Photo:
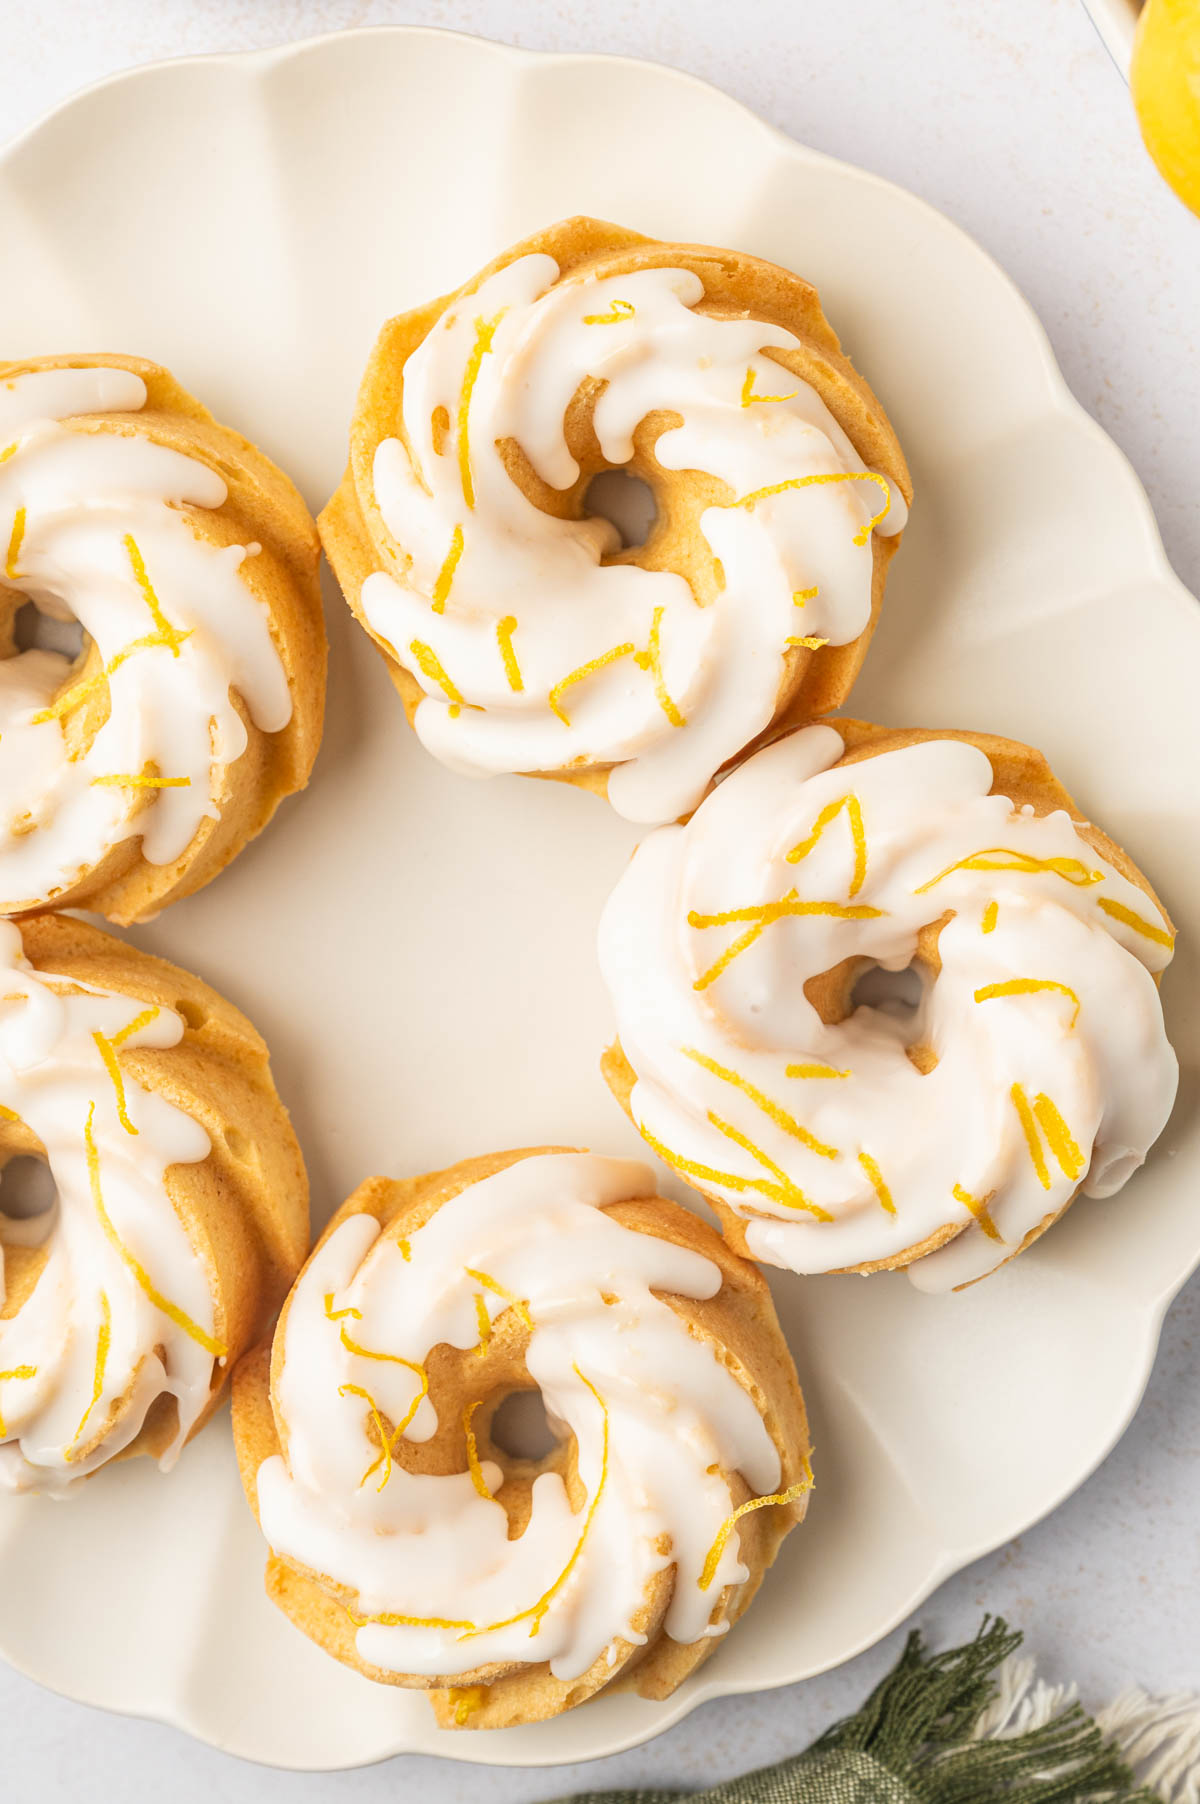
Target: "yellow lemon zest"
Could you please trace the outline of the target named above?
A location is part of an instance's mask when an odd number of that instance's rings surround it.
[[[193,1321],[184,1311],[157,1290],[149,1274],[121,1239],[105,1208],[101,1187],[99,1154],[93,1131],[95,1104],[90,1102],[84,1130],[85,1147],[93,1204],[103,1231],[151,1303],[214,1359],[224,1359],[227,1349]]]
[[[1109,898],[1102,897],[1097,900],[1102,911],[1150,940],[1171,950],[1174,945],[1174,935],[1163,929],[1153,925],[1135,912],[1119,902]]]
[[[464,1268],[468,1277],[502,1299],[516,1309],[524,1324],[531,1331],[534,1325],[527,1300],[520,1298],[487,1273],[473,1268]]]
[[[551,710],[567,726],[571,725],[569,718],[561,704],[561,698],[566,690],[607,665],[625,656],[635,655],[637,649],[632,642],[624,642],[580,666],[554,685],[549,692],[548,703]]]
[[[860,481],[874,482],[884,493],[884,505],[860,531],[854,535],[853,542],[859,546],[865,546],[875,528],[885,519],[890,509],[891,493],[886,478],[876,472],[863,471],[813,474],[764,487],[738,500],[734,505],[750,510],[759,502],[785,492],[812,486]]]
[[[115,1050],[155,1020],[160,1012],[158,1006],[152,1005],[141,1012],[115,1034],[110,1037],[109,1043]]]
[[[38,1368],[27,1365],[21,1365],[5,1371],[0,1371],[0,1383],[12,1381],[26,1381],[36,1377]],[[6,1428],[2,1413],[0,1413],[0,1443],[6,1438]]]
[[[956,1183],[952,1192],[954,1199],[968,1209],[986,1236],[993,1241],[1000,1242],[1002,1238],[995,1226],[988,1209],[988,1205],[995,1194],[994,1190],[982,1198],[976,1198],[962,1186]]]
[[[510,689],[514,692],[521,692],[524,688],[524,682],[512,643],[513,635],[517,629],[518,623],[515,616],[509,615],[498,621],[496,631],[500,652]]]
[[[59,719],[86,700],[103,686],[128,659],[140,650],[153,649],[176,642],[181,643],[189,637],[190,633],[175,634],[172,628],[170,640],[158,631],[139,638],[117,651],[98,674],[75,685],[61,694],[50,704],[32,716],[32,724],[41,724],[53,719]]]
[[[381,1454],[368,1469],[360,1482],[360,1489],[379,1467],[383,1464],[383,1473],[376,1491],[382,1491],[390,1479],[392,1471],[392,1442],[381,1412],[373,1397],[365,1388],[352,1383],[345,1383],[339,1387],[339,1396],[344,1397],[348,1395],[356,1396],[367,1403],[380,1441]]]
[[[0,1120],[4,1120],[14,1122],[20,1122],[21,1118],[17,1112],[3,1105],[0,1105]]]
[[[411,1247],[411,1243],[408,1238],[401,1238],[397,1243],[403,1259],[406,1263],[411,1261],[412,1254]]]
[[[913,894],[923,894],[957,870],[986,871],[1009,870],[1030,873],[1052,873],[1077,887],[1085,887],[1105,880],[1102,872],[1090,869],[1077,859],[1061,857],[1044,859],[1007,848],[988,848],[958,861],[915,890]]]
[[[482,1686],[463,1688],[451,1687],[447,1689],[447,1697],[454,1707],[454,1720],[457,1726],[463,1726],[483,1705],[487,1699],[487,1689]]]
[[[818,650],[830,643],[828,637],[817,635],[789,636],[785,641],[785,645],[790,648],[806,648],[812,650]]]
[[[450,713],[453,718],[463,706],[463,697],[443,668],[433,648],[424,642],[414,639],[410,645],[410,650],[423,674],[441,687],[451,705]]]
[[[801,1079],[843,1079],[851,1076],[850,1070],[839,1070],[820,1062],[790,1064],[785,1067],[785,1077]]]
[[[741,408],[749,408],[752,404],[783,402],[796,398],[800,391],[793,391],[786,395],[775,395],[759,394],[754,392],[755,370],[748,366],[741,390]]]
[[[782,1130],[820,1156],[831,1159],[837,1158],[837,1149],[821,1141],[763,1092],[735,1071],[723,1066],[697,1049],[682,1047],[683,1055],[722,1080],[736,1087]]]
[[[98,776],[92,779],[92,786],[113,787],[126,787],[160,789],[189,787],[192,780],[188,777],[158,777],[141,774],[120,774],[113,773]]]
[[[1042,1149],[1036,1121],[1024,1092],[1019,1084],[1013,1083],[1010,1094],[1024,1133],[1028,1149],[1039,1181],[1044,1189],[1050,1190],[1051,1180]]]
[[[531,1617],[530,1637],[535,1636],[554,1598],[567,1581],[580,1556],[606,1487],[609,1470],[609,1410],[597,1389],[576,1365],[572,1370],[599,1403],[603,1416],[603,1433],[600,1476],[594,1493],[589,1501],[583,1526],[573,1551],[555,1581],[532,1606],[508,1618],[471,1631],[471,1635],[488,1633],[510,1627]]]
[[[807,838],[792,848],[786,855],[786,863],[795,864],[808,856],[820,841],[826,829],[844,809],[849,821],[854,853],[854,869],[849,894],[853,896],[859,893],[865,880],[867,869],[867,847],[861,803],[855,794],[849,793],[829,803],[820,811]]]
[[[896,1215],[896,1206],[877,1162],[872,1156],[861,1150],[858,1154],[858,1161],[872,1185],[883,1209],[890,1215]]]
[[[981,987],[974,992],[974,999],[978,1004],[989,1000],[1043,992],[1055,992],[1066,996],[1075,1005],[1070,1025],[1072,1029],[1076,1025],[1081,1007],[1079,996],[1072,988],[1053,980],[1039,980],[1028,978],[1018,978]]]
[[[611,310],[605,314],[595,314],[583,316],[582,323],[591,325],[615,323],[635,317],[636,309],[632,303],[615,298],[611,303]]]
[[[988,904],[983,915],[981,925],[981,932],[985,934],[991,933],[996,927],[998,915],[998,902],[993,899]]]
[[[116,1056],[113,1043],[101,1031],[94,1031],[92,1036],[113,1085],[116,1096],[117,1115],[122,1127],[131,1135],[137,1135],[138,1130],[132,1123],[128,1116],[123,1078]]]
[[[87,1421],[103,1393],[105,1375],[111,1343],[111,1307],[106,1293],[100,1292],[101,1324],[98,1333],[94,1371],[92,1396],[80,1420],[69,1448],[65,1450],[64,1457],[69,1463],[75,1456],[75,1449],[82,1436]]]
[[[695,1178],[700,1181],[719,1185],[737,1192],[756,1191],[778,1202],[786,1202],[785,1195],[778,1184],[727,1172],[687,1159],[666,1146],[644,1125],[639,1125],[638,1131],[646,1142],[659,1157],[682,1175]]]
[[[482,1357],[486,1354],[491,1338],[491,1321],[485,1297],[481,1291],[474,1294],[474,1303],[479,1344],[476,1350],[478,1356]]]
[[[805,1459],[806,1476],[782,1492],[762,1496],[746,1501],[730,1514],[722,1524],[706,1557],[698,1583],[700,1590],[707,1590],[712,1582],[730,1536],[740,1519],[747,1514],[765,1507],[789,1504],[813,1488],[813,1480],[807,1459]]]
[[[455,571],[462,555],[464,544],[464,537],[461,525],[456,524],[453,530],[449,549],[437,576],[433,589],[431,599],[432,610],[436,613],[444,613],[447,600],[450,592]]]
[[[683,727],[686,723],[684,717],[669,694],[662,671],[660,647],[660,627],[665,609],[660,605],[654,611],[648,643],[646,651],[634,651],[634,658],[638,666],[651,674],[657,701],[672,727]]]
[[[697,929],[743,922],[750,923],[747,931],[733,940],[718,960],[692,984],[697,991],[708,988],[728,967],[731,963],[754,943],[765,928],[782,918],[793,916],[822,915],[851,920],[878,918],[886,911],[864,905],[846,905],[822,901],[800,901],[793,889],[777,902],[706,915],[689,911],[688,924]]]
[[[1050,1151],[1059,1164],[1067,1178],[1074,1180],[1082,1175],[1087,1162],[1061,1114],[1051,1099],[1042,1092],[1034,1100],[1034,1113],[1045,1137]]]
[[[18,574],[16,561],[22,545],[26,526],[26,507],[20,506],[15,511],[5,564],[5,576],[10,580],[15,580]]]
[[[792,595],[793,605],[800,607],[804,607],[808,601],[816,597],[819,591],[817,585],[806,589],[794,591]]]
[[[502,316],[502,312],[489,321],[477,318],[475,322],[476,339],[466,365],[457,416],[457,456],[464,499],[468,508],[474,509],[475,495],[471,466],[468,430],[468,419],[471,400],[484,355],[491,351],[494,334]]]
[[[14,456],[19,448],[19,441],[14,441],[0,451],[0,464],[6,462]]]
[[[465,1437],[468,1465],[473,1485],[479,1495],[487,1500],[492,1500],[493,1496],[484,1479],[478,1455],[476,1437],[471,1425],[474,1414],[481,1404],[478,1399],[465,1407],[462,1418]]]
[[[173,657],[178,657],[180,645],[191,635],[174,627],[164,614],[155,590],[149,578],[142,554],[132,534],[126,534],[123,541],[137,582],[151,614],[161,643],[170,649]]]
[[[555,1581],[532,1606],[503,1621],[480,1625],[469,1621],[440,1618],[422,1618],[391,1612],[359,1618],[347,1605],[343,1607],[355,1627],[360,1628],[370,1623],[385,1626],[407,1626],[461,1631],[458,1638],[467,1639],[504,1629],[532,1617],[531,1638],[538,1632],[542,1620],[554,1598],[570,1576],[578,1560],[606,1486],[609,1468],[609,1411],[597,1389],[576,1366],[575,1373],[596,1399],[603,1413],[603,1437],[600,1479],[588,1506],[582,1530],[572,1553]]]
[[[707,1119],[722,1135],[742,1148],[776,1179],[776,1186],[773,1192],[780,1203],[789,1208],[802,1209],[822,1221],[832,1220],[831,1214],[815,1203],[791,1180],[786,1172],[746,1135],[712,1111],[708,1111]]]

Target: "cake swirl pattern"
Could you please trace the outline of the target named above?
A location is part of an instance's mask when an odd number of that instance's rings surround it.
[[[156,366],[127,359],[15,365],[0,386],[0,660],[0,909],[82,901],[127,921],[196,885],[262,825],[280,792],[304,782],[319,732],[323,662],[313,526],[291,486],[246,442],[218,426]],[[80,623],[82,653],[15,645],[11,621],[25,598],[51,620]],[[138,840],[142,861],[160,869],[135,893]],[[255,734],[255,757],[235,772]],[[248,498],[261,514],[251,537]],[[278,737],[269,752],[256,743],[263,734]]]
[[[756,292],[708,294],[717,254],[654,245],[646,267],[633,254],[567,269],[546,250],[515,256],[444,306],[396,373],[386,331],[363,391],[399,391],[386,437],[369,407],[356,425],[351,462],[377,565],[360,581],[344,542],[345,496],[322,517],[327,546],[349,595],[382,647],[419,686],[413,724],[427,748],[466,774],[607,771],[607,797],[632,820],[666,820],[696,805],[715,771],[769,725],[821,647],[850,645],[869,630],[877,597],[877,543],[900,533],[907,512],[900,482],[866,465],[818,388],[789,365],[790,358],[815,376],[813,344],[753,313]],[[631,469],[651,482],[660,515],[646,547],[623,552],[615,526],[587,510],[586,481],[597,468]],[[836,345],[808,287],[780,271],[819,319],[820,369],[831,394],[865,405],[845,374],[835,381]],[[580,226],[638,247],[644,240],[587,222],[567,222],[548,243]],[[904,469],[893,439],[872,413],[872,424],[896,471]]]
[[[47,1162],[58,1195],[49,1211],[24,1219],[0,1212],[0,1489],[63,1493],[136,1442],[167,1470],[215,1401],[227,1371],[298,1265],[307,1235],[307,1196],[298,1154],[273,1090],[267,1119],[250,1113],[268,1106],[259,1086],[236,1082],[229,1061],[229,1028],[251,1029],[204,986],[73,921],[47,916],[23,926],[0,921],[0,1157],[31,1155]],[[205,1056],[190,1048],[180,1064],[155,1067],[152,1055],[197,1038],[180,1013],[160,999],[164,988],[188,993],[179,1006],[198,1016],[210,1001],[226,1042],[224,1057],[207,1062],[212,1095],[192,1111],[182,1107]],[[220,1134],[248,1161],[244,1190],[221,1170],[213,1150]],[[94,980],[116,961],[143,993],[127,994]],[[243,1145],[252,1121],[258,1129],[257,1146]],[[36,966],[23,950],[23,933],[39,958]],[[266,1201],[254,1203],[265,1179]]]
[[[1141,1163],[1169,1116],[1178,1078],[1154,979],[1170,960],[1174,935],[1153,895],[1121,852],[1066,810],[1070,800],[1026,747],[950,734],[895,734],[842,722],[795,733],[748,759],[708,799],[686,827],[664,827],[644,841],[608,903],[600,933],[601,960],[616,1012],[619,1043],[606,1060],[607,1076],[651,1147],[717,1203],[728,1233],[754,1257],[806,1273],[906,1264],[919,1287],[935,1289],[975,1280],[1012,1255],[1082,1191],[1109,1196]],[[871,964],[896,972],[913,964],[924,982],[916,1012],[853,1004],[854,981]]]
[[[548,1693],[539,1709],[523,1695],[522,1720],[569,1706],[644,1657],[664,1636],[702,1657],[745,1603],[809,1486],[802,1404],[761,1280],[692,1218],[654,1198],[645,1167],[578,1153],[502,1154],[430,1212],[381,1207],[391,1186],[374,1179],[339,1214],[293,1290],[276,1336],[271,1393],[279,1451],[255,1465],[254,1398],[266,1374],[242,1367],[235,1408],[244,1471],[276,1560],[314,1578],[344,1622],[344,1656],[374,1677],[427,1686],[476,1687],[540,1672]],[[499,1396],[537,1385],[574,1457],[511,1491],[508,1470],[479,1450]],[[719,1337],[730,1264],[771,1323],[769,1347],[740,1358]],[[745,1563],[738,1530],[769,1536]],[[692,1299],[716,1299],[726,1286],[711,1318]],[[439,1700],[453,1722],[463,1699]]]

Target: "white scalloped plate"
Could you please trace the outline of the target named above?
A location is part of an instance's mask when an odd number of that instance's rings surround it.
[[[224,1416],[165,1479],[141,1464],[104,1475],[68,1506],[13,1499],[0,1505],[0,1652],[43,1683],[93,1704],[170,1721],[224,1749],[278,1765],[327,1770],[414,1749],[504,1765],[578,1761],[644,1741],[710,1696],[789,1683],[846,1659],[885,1633],[947,1576],[1051,1510],[1103,1457],[1137,1406],[1166,1304],[1200,1255],[1195,1087],[1200,1011],[1191,1005],[1200,937],[1200,785],[1194,717],[1200,614],[1167,567],[1144,495],[1121,455],[1067,394],[1037,322],[1006,278],[957,228],[908,194],[783,139],[715,90],[662,68],[607,58],[537,56],[421,29],[343,34],[265,55],[160,64],[85,93],[8,150],[0,165],[4,356],[70,349],[136,351],[161,361],[292,470],[316,507],[337,481],[358,373],[383,317],[451,286],[509,242],[564,213],[589,210],[664,236],[746,247],[812,277],[848,348],[883,396],[909,453],[919,496],[855,707],[878,720],[994,729],[1043,746],[1073,791],[1151,872],[1185,933],[1166,999],[1184,1070],[1184,1102],[1149,1166],[1115,1202],[1085,1203],[1016,1266],[957,1298],[920,1297],[902,1278],[779,1280],[775,1291],[816,1420],[818,1488],[807,1526],[792,1538],[750,1615],[703,1671],[663,1705],[614,1695],[549,1724],[485,1736],[438,1732],[422,1697],[370,1684],[324,1657],[262,1595],[263,1549],[239,1490]],[[432,763],[408,732],[382,666],[330,587],[331,713],[314,785],[219,882],[135,937],[227,989],[266,1033],[308,1157],[319,1221],[366,1173],[426,1170],[486,1148],[550,1140],[619,1151],[638,1145],[596,1071],[610,1021],[592,956],[595,919],[635,835],[592,798],[553,784],[459,780]]]

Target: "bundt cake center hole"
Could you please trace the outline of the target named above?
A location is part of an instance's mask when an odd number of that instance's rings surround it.
[[[491,1439],[498,1449],[512,1458],[532,1462],[542,1461],[557,1447],[560,1438],[552,1426],[540,1390],[525,1390],[512,1393],[499,1405],[492,1419],[490,1430]]]
[[[615,468],[600,472],[587,487],[584,503],[586,512],[592,516],[598,515],[610,521],[618,529],[623,549],[632,549],[642,546],[649,536],[657,517],[657,510],[653,492],[647,482],[625,470]]]
[[[78,619],[63,610],[52,611],[30,600],[20,606],[15,616],[13,629],[14,641],[18,652],[40,650],[54,653],[75,662],[84,649],[84,630]]]
[[[10,1222],[33,1222],[50,1215],[58,1201],[58,1190],[48,1164],[44,1159],[30,1154],[18,1154],[6,1162],[0,1170],[0,1217]]]
[[[920,969],[912,964],[898,971],[891,971],[874,964],[858,978],[852,990],[851,1008],[868,1007],[906,1023],[912,1023],[924,1000],[926,984]]]

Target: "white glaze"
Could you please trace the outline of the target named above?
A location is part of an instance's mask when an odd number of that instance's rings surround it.
[[[752,1256],[802,1272],[821,1272],[895,1256],[953,1222],[966,1231],[908,1268],[919,1288],[942,1289],[979,1277],[1017,1250],[1026,1233],[1067,1202],[1079,1185],[1037,1132],[1048,1182],[1040,1180],[1012,1091],[1051,1098],[1079,1149],[1087,1194],[1111,1195],[1140,1164],[1168,1118],[1178,1079],[1153,975],[1168,963],[1171,950],[1104,911],[1107,900],[1166,933],[1149,897],[1094,853],[1064,811],[1037,818],[988,793],[994,777],[986,755],[960,740],[927,741],[832,770],[844,747],[832,725],[791,735],[749,759],[712,794],[686,827],[666,826],[644,840],[605,908],[599,948],[623,1050],[637,1077],[630,1103],[639,1130],[663,1148],[705,1190],[747,1217]],[[953,911],[938,940],[942,971],[925,989],[916,1020],[862,1005],[837,1026],[822,1023],[803,985],[854,955],[896,972],[910,965],[921,929]],[[776,917],[708,983],[712,966],[756,924],[753,919],[703,926],[692,919],[775,903],[788,895],[881,912],[856,920],[819,914]],[[1085,883],[1045,870],[953,870],[957,861],[994,848],[1080,863]],[[856,796],[865,830],[865,872],[855,888],[855,851],[845,804],[804,858],[789,863],[787,854],[808,840],[823,809]],[[1080,1006],[1055,989],[976,999],[976,991],[1025,978],[1067,986]],[[954,1194],[955,1185],[986,1203],[996,1240]],[[932,1046],[939,1063],[925,1076],[906,1057],[906,1045]],[[697,1061],[694,1052],[755,1087],[761,1102]],[[895,1208],[886,1210],[862,1155],[875,1164]],[[788,1074],[803,1065],[824,1065],[845,1077]],[[831,1158],[798,1138],[788,1119],[836,1155]],[[782,1192],[779,1173],[803,1196]],[[733,1135],[755,1142],[759,1159]]]
[[[636,821],[667,820],[695,805],[714,772],[771,721],[792,639],[808,635],[844,645],[859,636],[870,619],[873,560],[870,530],[895,534],[904,524],[906,503],[886,478],[860,479],[865,466],[816,391],[761,353],[799,343],[788,331],[755,320],[714,318],[694,310],[704,291],[696,274],[673,268],[561,281],[553,258],[527,254],[448,308],[404,366],[403,437],[383,440],[374,456],[374,492],[386,527],[410,562],[399,577],[376,571],[363,584],[361,604],[371,628],[427,691],[416,713],[416,731],[434,755],[465,774],[553,771],[578,762],[612,764],[608,796],[619,812]],[[731,504],[706,508],[699,529],[724,573],[725,588],[710,606],[699,606],[682,575],[600,561],[620,543],[607,520],[563,521],[537,508],[510,477],[498,447],[514,440],[550,487],[566,490],[580,474],[564,438],[564,414],[588,377],[607,383],[595,410],[595,431],[610,466],[630,461],[637,424],[658,408],[681,417],[656,440],[655,455],[664,469],[705,471],[725,482],[736,500],[791,479],[834,473],[843,479],[774,495],[749,509]],[[463,492],[458,415],[481,322],[498,322],[470,395],[468,434],[473,501]],[[558,698],[566,723],[549,703],[561,680],[622,644],[636,649],[597,670]],[[433,605],[456,528],[463,543],[442,612]],[[661,675],[675,718],[658,695],[648,658],[657,611]],[[514,692],[497,633],[506,619],[523,688]],[[426,645],[465,706],[459,705],[413,651]],[[433,419],[442,408],[453,423],[438,454]],[[756,395],[788,398],[742,403],[749,371]],[[799,606],[795,593],[818,590]]]
[[[619,1639],[644,1639],[630,1627],[652,1575],[674,1561],[678,1569],[665,1629],[683,1643],[724,1626],[709,1622],[725,1588],[746,1579],[734,1532],[707,1587],[698,1585],[706,1557],[733,1504],[719,1467],[741,1472],[755,1494],[771,1494],[779,1484],[780,1458],[747,1391],[652,1290],[705,1299],[720,1289],[719,1268],[691,1250],[624,1227],[601,1212],[607,1204],[655,1194],[652,1177],[642,1165],[577,1153],[530,1157],[463,1190],[409,1237],[410,1257],[365,1214],[344,1221],[306,1267],[289,1303],[275,1399],[287,1450],[259,1467],[258,1497],[263,1529],[272,1548],[356,1595],[355,1616],[399,1615],[477,1625],[501,1624],[537,1603],[568,1565],[590,1506],[600,1494],[571,1574],[531,1636],[529,1618],[477,1634],[458,1628],[368,1623],[356,1633],[359,1655],[382,1669],[449,1678],[490,1662],[549,1663],[558,1678],[576,1678]],[[396,1460],[381,1489],[377,1455],[368,1403],[340,1388],[351,1383],[369,1392],[390,1423],[404,1421],[420,1382],[405,1366],[356,1356],[342,1341],[344,1323],[357,1344],[421,1364],[433,1346],[478,1347],[477,1295],[493,1320],[509,1306],[468,1274],[483,1271],[527,1304],[533,1323],[526,1363],[550,1414],[575,1435],[588,1504],[573,1514],[559,1475],[544,1472],[534,1484],[531,1520],[520,1538],[508,1541],[504,1508],[479,1494],[468,1471],[442,1477],[407,1473]],[[438,1425],[435,1401],[426,1397],[405,1432],[409,1441],[429,1440]],[[485,1461],[482,1478],[493,1490],[502,1474]],[[608,1415],[608,1461],[602,1485],[605,1408]],[[669,1534],[669,1555],[654,1545]]]
[[[246,750],[247,734],[230,692],[237,691],[260,730],[276,732],[291,719],[291,697],[266,610],[240,577],[241,565],[257,546],[217,547],[198,540],[180,508],[217,509],[226,501],[227,486],[218,472],[137,432],[136,416],[148,397],[141,377],[116,368],[33,371],[0,383],[0,587],[18,590],[54,620],[78,619],[105,667],[128,646],[152,638],[109,673],[110,713],[84,757],[70,759],[59,718],[36,718],[73,680],[69,657],[35,648],[0,662],[0,902],[9,905],[52,900],[124,840],[140,833],[144,858],[158,866],[183,853],[206,818],[218,815],[213,783]],[[134,565],[128,540],[135,545],[166,621],[186,638],[176,643],[161,635]],[[187,780],[176,787],[111,786],[100,778],[143,774],[148,762],[159,778]],[[86,416],[101,413],[131,416],[123,430],[88,431]]]
[[[134,1440],[153,1401],[165,1393],[178,1399],[178,1433],[159,1463],[169,1468],[208,1399],[214,1354],[153,1302],[104,1228],[94,1198],[87,1143],[89,1120],[102,1204],[117,1236],[155,1286],[212,1343],[214,1307],[208,1271],[176,1214],[163,1180],[170,1164],[201,1161],[211,1149],[207,1132],[183,1111],[125,1077],[124,1096],[132,1135],[120,1119],[116,1090],[93,1035],[111,1040],[147,1010],[140,1001],[35,970],[24,957],[18,926],[0,921],[0,1105],[16,1114],[41,1142],[59,1195],[52,1215],[21,1223],[0,1214],[0,1306],[4,1297],[4,1246],[33,1242],[47,1246],[48,1256],[32,1292],[16,1315],[0,1323],[0,1489],[62,1493]],[[166,1047],[179,1042],[184,1024],[172,1010],[161,1008],[122,1045]],[[93,1403],[106,1315],[109,1338],[98,1395]],[[120,1412],[107,1434],[96,1435],[117,1405]]]

